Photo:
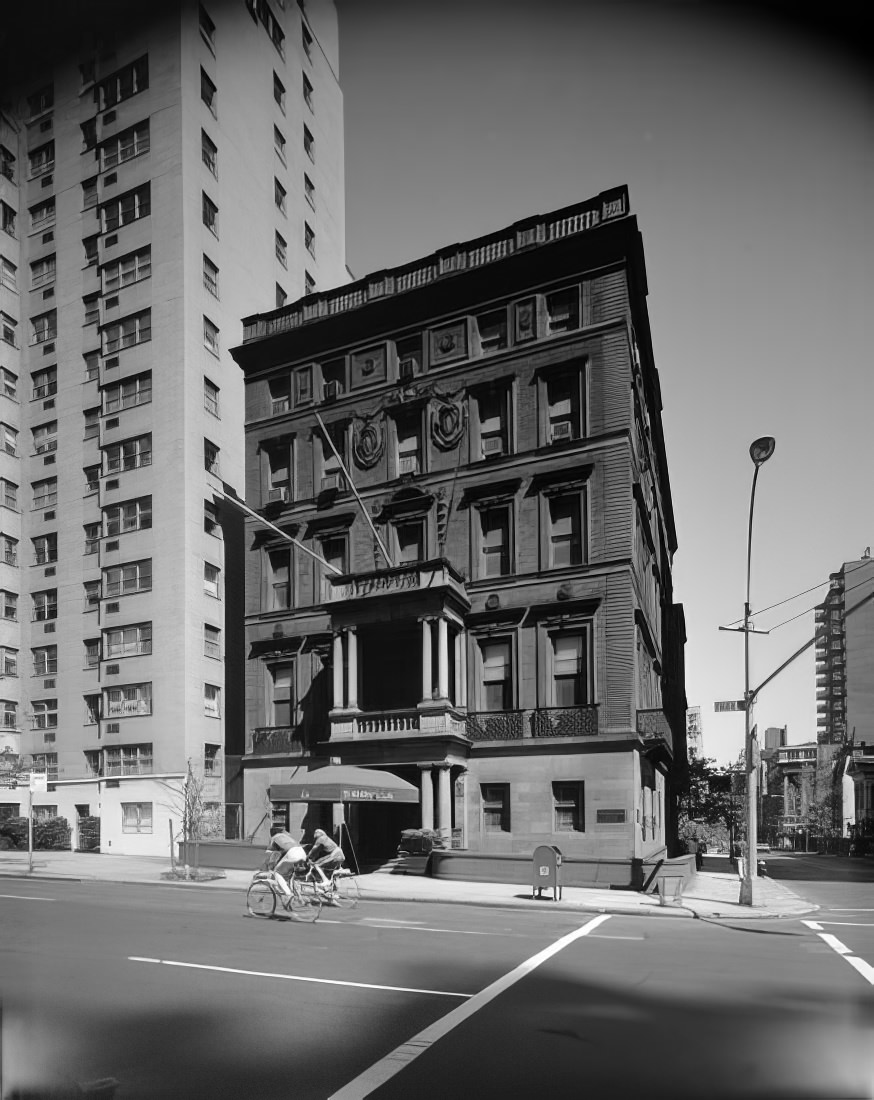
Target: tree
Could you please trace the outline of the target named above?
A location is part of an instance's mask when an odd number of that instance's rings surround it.
[[[741,802],[732,794],[734,771],[718,768],[714,759],[695,756],[690,760],[686,779],[680,791],[678,800],[679,820],[678,833],[682,839],[696,838],[705,842],[710,847],[727,847],[736,834]]]

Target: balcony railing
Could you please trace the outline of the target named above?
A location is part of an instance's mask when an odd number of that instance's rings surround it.
[[[596,704],[574,707],[560,708],[556,707],[498,712],[477,712],[468,714],[466,720],[466,736],[473,741],[503,741],[545,737],[577,737],[598,735],[598,709]]]
[[[283,727],[275,726],[252,729],[251,755],[270,755],[279,754],[306,757],[311,756],[311,750],[306,746],[299,727]]]
[[[360,733],[369,734],[379,734],[401,732],[419,732],[419,711],[402,711],[398,710],[379,713],[370,713],[357,717],[354,722],[355,730]]]
[[[135,762],[131,761],[106,763],[104,770],[104,776],[121,776],[144,775],[151,774],[153,769],[152,758],[143,758]]]

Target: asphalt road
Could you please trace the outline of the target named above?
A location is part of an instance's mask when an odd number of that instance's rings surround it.
[[[230,891],[0,880],[3,1098],[24,1085],[36,1089],[112,1076],[120,1082],[116,1097],[376,1097],[516,1096],[572,1089],[592,1100],[632,1097],[723,1100],[763,1096],[781,1100],[833,1100],[874,1096],[874,913],[854,915],[853,928],[811,927],[803,921],[709,922],[668,917],[587,916],[442,905],[370,903],[351,913],[327,911],[315,926],[246,918],[242,898]],[[848,951],[871,966],[871,980],[823,938],[838,932]],[[836,920],[843,898],[838,879],[830,910],[815,916]]]

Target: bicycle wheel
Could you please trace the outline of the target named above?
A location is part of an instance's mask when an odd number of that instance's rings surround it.
[[[311,923],[316,921],[321,913],[322,901],[318,893],[311,887],[295,883],[292,896],[288,901],[288,907],[294,919],[298,921]]]
[[[358,905],[360,894],[357,878],[352,875],[339,875],[334,880],[333,899],[340,908],[353,909]]]
[[[259,917],[272,917],[276,907],[276,896],[270,884],[264,881],[256,881],[249,888],[247,894],[247,909],[251,915]]]

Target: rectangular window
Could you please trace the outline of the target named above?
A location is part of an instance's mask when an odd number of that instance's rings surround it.
[[[56,277],[56,256],[53,254],[40,260],[36,261],[30,265],[31,277],[31,289],[35,289],[46,286],[54,282]]]
[[[99,259],[98,244],[98,235],[94,235],[87,238],[83,239],[82,243],[85,254],[85,266],[88,267],[96,265]]]
[[[32,394],[33,399],[37,400],[52,396],[57,392],[57,367],[53,366],[45,369],[34,372],[31,376],[33,385]]]
[[[274,100],[284,115],[285,109],[286,91],[284,85],[275,72],[273,74],[273,90]]]
[[[214,23],[202,4],[199,4],[199,25],[201,34],[204,40],[211,50],[215,53],[215,33],[216,29]]]
[[[215,118],[217,116],[217,90],[215,85],[203,68],[200,69],[200,89],[201,99]]]
[[[100,523],[91,523],[83,525],[85,540],[85,548],[84,552],[86,556],[98,553],[100,544],[101,532],[101,527]]]
[[[45,699],[32,701],[32,729],[57,729],[58,722],[57,699]]]
[[[51,198],[29,208],[32,231],[41,231],[46,229],[55,223],[55,199]]]
[[[424,519],[415,519],[394,524],[397,564],[407,564],[424,560],[426,556],[426,527]]]
[[[124,349],[144,343],[151,340],[151,310],[147,309],[137,314],[125,318],[103,327],[102,332],[104,354],[109,355]]]
[[[221,659],[221,630],[209,624],[204,624],[204,656],[214,659]]]
[[[284,165],[286,162],[286,138],[279,129],[279,128],[274,125],[274,148]]]
[[[98,438],[99,434],[99,424],[100,410],[97,406],[96,408],[85,410],[83,414],[84,418],[84,439]]]
[[[274,177],[274,199],[275,205],[280,212],[286,214],[286,190],[278,180]]]
[[[287,268],[287,243],[283,237],[276,231],[275,238],[275,251],[277,260],[281,263],[284,268]]]
[[[2,256],[0,256],[0,285],[12,291],[17,291],[17,266]]]
[[[304,191],[306,200],[313,209],[315,208],[315,185],[308,175],[305,172],[304,177]]]
[[[18,673],[17,663],[18,659],[18,650],[7,647],[0,647],[0,675],[13,678],[17,677]]]
[[[6,507],[17,510],[18,506],[17,497],[18,485],[6,479],[0,478],[0,503]],[[7,560],[8,562],[8,548],[7,550]]]
[[[100,110],[104,111],[129,98],[149,88],[148,57],[144,56],[120,69],[115,73],[101,81],[95,90],[95,100]]]
[[[221,572],[220,568],[208,562],[204,562],[204,593],[217,599],[220,598],[220,582]]]
[[[569,370],[549,376],[545,381],[548,428],[548,433],[546,442],[550,443],[581,438],[583,434],[583,410],[582,389],[583,373],[581,369]]]
[[[149,245],[100,268],[101,269],[103,294],[110,295],[117,293],[121,288],[151,277],[151,249]]]
[[[478,315],[476,319],[476,323],[481,353],[488,354],[504,349],[508,346],[508,329],[506,308]]]
[[[316,292],[316,282],[311,273],[306,269],[304,273],[305,279],[305,295],[310,295]]]
[[[484,578],[508,575],[511,571],[511,509],[509,505],[495,505],[479,509],[480,559],[480,577]]]
[[[553,782],[554,832],[585,832],[584,799],[584,784],[580,782]]]
[[[127,440],[111,446],[104,448],[104,465],[105,473],[110,474],[134,469],[150,465],[152,456],[152,437],[149,433],[142,436]]]
[[[219,465],[220,448],[216,445],[207,439],[204,439],[204,467],[206,471],[216,476],[219,476],[220,464]]]
[[[50,141],[30,151],[28,155],[29,173],[30,178],[39,176],[52,171],[55,163],[55,141]]]
[[[219,511],[218,506],[214,500],[204,499],[204,532],[218,538],[222,538],[223,534],[221,524],[219,520]]]
[[[104,400],[104,413],[108,414],[151,402],[152,398],[151,372],[146,372],[112,385],[104,387],[102,391]]]
[[[560,633],[551,635],[551,654],[553,690],[551,704],[558,707],[574,707],[588,703],[587,650],[585,633]]]
[[[275,300],[276,308],[281,308],[284,306],[287,299],[287,294],[278,282],[275,286]]]
[[[211,173],[217,178],[217,147],[204,130],[201,134],[202,161]]]
[[[303,98],[306,105],[311,111],[314,111],[313,92],[313,86],[305,74],[302,76],[302,86]]]
[[[17,566],[18,544],[18,540],[6,535],[0,535],[0,560],[13,567]],[[0,497],[0,503],[4,502],[1,495]]]
[[[17,716],[17,702],[10,700],[0,700],[0,722],[2,722],[2,727],[6,729],[16,729],[18,721]]]
[[[220,352],[219,339],[219,329],[210,319],[205,316],[203,318],[203,342],[205,347],[215,355],[218,356]]]
[[[504,455],[509,452],[510,392],[509,387],[491,387],[478,392],[475,398],[481,457],[488,458]]]
[[[41,454],[55,451],[57,448],[57,437],[58,423],[54,420],[32,429],[33,445],[35,454]]]
[[[312,256],[315,257],[316,242],[315,233],[311,226],[305,222],[304,227],[304,240],[305,246]]]
[[[47,621],[57,619],[57,590],[53,589],[32,593],[33,609],[32,621]]]
[[[56,477],[36,481],[32,483],[33,497],[33,509],[39,509],[48,508],[57,504],[57,479]]]
[[[152,588],[152,567],[151,558],[103,569],[103,588],[104,594],[107,598],[147,591]]]
[[[293,725],[295,704],[294,695],[294,662],[273,665],[269,670],[270,676],[272,719],[271,725],[281,727],[289,727]]]
[[[152,683],[141,683],[105,689],[104,694],[104,715],[108,718],[142,716],[152,714]]]
[[[100,315],[100,295],[95,293],[83,297],[84,315],[84,325],[99,323]]]
[[[348,574],[348,535],[342,534],[340,535],[326,536],[319,540],[318,550],[320,551],[321,557],[342,574]],[[332,571],[324,569],[320,564],[316,563],[317,571],[320,577],[320,599],[325,602],[330,595],[331,587],[327,578],[329,574],[334,575]]]
[[[510,808],[510,784],[481,784],[482,814],[483,833],[509,833],[511,829]]]
[[[149,216],[151,207],[150,198],[150,183],[146,183],[100,206],[101,228],[103,233],[111,232],[142,218]]]
[[[93,117],[80,124],[80,129],[82,134],[83,148],[83,152],[94,149],[97,143],[97,118]]]
[[[219,418],[219,402],[220,388],[213,383],[209,378],[204,377],[204,406],[205,410],[214,416]]]
[[[99,607],[101,597],[99,581],[87,581],[83,583],[84,605],[84,612],[96,611]]]
[[[15,174],[16,156],[8,149],[4,145],[0,144],[0,175],[8,179],[11,183],[15,182]]]
[[[311,132],[308,127],[304,126],[304,146],[305,152],[311,161],[315,162],[315,140]]]
[[[578,492],[565,495],[552,496],[548,498],[548,567],[557,568],[581,564],[583,560],[583,494]]]
[[[16,211],[5,202],[0,202],[0,228],[12,238],[16,238]]]
[[[0,422],[0,444],[6,453],[15,456],[17,452],[18,434],[17,430],[6,424]]]
[[[2,614],[4,619],[17,622],[18,614],[17,602],[18,598],[17,594],[6,590],[0,590],[0,608],[2,608]]]
[[[321,438],[322,462],[322,468],[323,474],[321,484],[321,491],[332,488],[343,489],[345,484],[341,464],[337,456],[345,463],[346,459],[346,424],[341,422],[325,425],[333,447],[326,439]]]
[[[202,219],[203,223],[209,230],[213,234],[218,238],[218,208],[204,192],[202,195]]]
[[[86,486],[85,495],[97,493],[99,489],[100,469],[100,464],[83,468],[83,473],[85,478]]]
[[[33,116],[50,109],[54,105],[53,85],[49,84],[28,97],[28,104],[29,114]]]
[[[30,344],[35,345],[56,339],[57,333],[57,314],[54,309],[43,314],[30,318],[31,330]]]
[[[574,286],[546,295],[547,334],[552,334],[577,330],[580,326],[579,286]]]
[[[95,668],[99,666],[100,660],[100,643],[99,639],[94,639],[84,641],[85,653],[85,668]]]
[[[136,803],[122,803],[122,833],[150,834],[153,832],[153,803],[138,802]]]
[[[204,683],[204,714],[210,717],[221,718],[221,690],[220,686]]]
[[[268,579],[268,610],[284,610],[292,607],[292,580],[293,554],[290,548],[283,547],[267,551]]]
[[[152,623],[148,622],[123,627],[103,632],[103,649],[104,659],[108,660],[136,655],[147,655],[152,653]]]
[[[513,701],[513,687],[511,663],[512,648],[509,639],[505,640],[484,640],[479,643],[482,679],[482,709],[487,712],[497,712],[511,709]]]
[[[97,694],[84,695],[85,712],[84,724],[89,725],[97,724],[101,717],[101,696]],[[98,757],[98,761],[92,761],[98,766],[89,774],[93,774],[99,770],[99,753],[93,754]]]
[[[100,145],[101,170],[105,171],[149,151],[150,145],[149,119],[142,122],[123,131]]]
[[[151,528],[152,524],[152,500],[151,495],[134,500],[128,501],[112,506],[103,509],[105,528],[106,536],[118,535],[126,532]]]
[[[83,199],[83,210],[91,209],[96,206],[98,202],[98,177],[95,176],[88,180],[84,181],[82,185]]]
[[[287,502],[292,498],[291,487],[292,455],[290,446],[286,444],[274,444],[266,449],[267,479],[267,503],[278,501]]]
[[[398,476],[417,474],[421,472],[422,427],[421,416],[416,414],[405,417],[397,417],[395,421],[397,442],[397,470]]]
[[[34,564],[39,565],[44,565],[53,563],[58,561],[57,544],[57,532],[44,535],[32,538],[34,553]]]
[[[218,776],[221,775],[221,745],[207,744],[204,747],[204,775]]]
[[[596,812],[596,824],[626,824],[626,811],[623,809],[598,809]]]
[[[302,46],[305,56],[312,61],[313,41],[312,36],[305,25],[302,22],[301,26],[302,36]]]
[[[205,287],[214,297],[218,299],[219,295],[218,283],[219,269],[205,253],[203,256],[203,282]]]
[[[16,331],[17,325],[17,321],[12,317],[4,312],[0,311],[0,339],[13,347],[17,347]]]

